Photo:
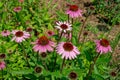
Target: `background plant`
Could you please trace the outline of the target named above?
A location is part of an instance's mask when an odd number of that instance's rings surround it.
[[[19,44],[11,41],[12,36],[4,37],[0,34],[0,53],[5,53],[6,55],[5,61],[6,63],[6,67],[3,71],[3,76],[5,80],[13,80],[11,79],[18,80],[22,80],[26,79],[31,80],[40,80],[38,79],[45,80],[68,80],[70,79],[69,74],[74,71],[77,75],[77,79],[80,80],[86,80],[85,78],[88,73],[90,66],[91,63],[93,63],[93,59],[97,54],[95,49],[95,45],[94,41],[85,41],[78,43],[78,38],[79,29],[83,23],[77,19],[74,20],[73,27],[73,33],[72,42],[79,50],[81,54],[77,56],[77,58],[73,60],[66,60],[64,64],[64,67],[62,73],[60,73],[60,68],[63,60],[59,54],[58,56],[56,52],[57,51],[52,52],[48,52],[43,55],[40,55],[32,50],[32,46],[31,42],[35,41],[38,37],[44,35],[47,30],[53,30],[56,34],[48,39],[50,39],[57,43],[59,37],[57,33],[57,30],[54,29],[55,23],[57,21],[67,21],[68,17],[65,13],[64,9],[59,10],[57,9],[56,11],[56,7],[61,4],[54,4],[53,6],[52,2],[53,0],[48,1],[44,0],[28,0],[21,3],[15,0],[10,1],[8,0],[1,0],[0,5],[0,32],[4,30],[9,30],[11,31],[15,29],[21,30],[25,30],[28,28],[32,28],[32,30],[30,33],[32,37],[26,41],[22,43],[24,45],[22,46]],[[109,80],[119,79],[119,75],[120,73],[112,70],[115,68],[115,70],[119,71],[119,66],[118,64],[114,65],[111,66],[110,64],[112,53],[108,53],[108,54],[101,55],[95,63],[93,72],[89,78],[89,80]],[[109,24],[115,24],[119,21],[118,16],[119,18],[119,13],[118,15],[114,15],[114,14],[119,7],[119,5],[118,1],[111,2],[111,0],[107,2],[106,2],[102,0],[98,1],[94,0],[94,4],[96,9],[95,12],[100,14],[105,16],[103,17],[107,17]],[[100,38],[106,38],[106,36],[104,36],[104,33],[101,35],[98,34],[99,30],[97,28],[93,28],[92,25],[87,24],[87,27],[86,31],[90,31],[94,33],[100,35],[96,38],[102,39]],[[114,40],[110,42],[113,49],[113,52],[120,39],[120,34],[118,34]],[[27,53],[27,56],[30,66],[27,65],[26,62],[23,51],[23,47],[25,49],[25,53]],[[21,11],[18,13],[14,12],[14,8],[18,6],[21,6]],[[105,7],[107,6],[111,6],[111,4],[118,4],[117,7],[107,8]],[[60,42],[64,42],[68,40],[67,39],[62,37],[60,41]],[[111,72],[115,72],[118,76],[111,76]],[[57,55],[56,64],[54,64],[54,59],[56,58],[56,54]],[[49,12],[54,11],[55,15]],[[68,0],[69,4],[72,1]],[[83,34],[84,30],[83,32],[80,34]],[[87,34],[85,38],[88,36]],[[2,79],[1,75],[0,78]],[[117,65],[117,70],[116,68]]]
[[[120,22],[120,14],[119,16],[120,12],[119,10],[120,4],[119,5],[120,1],[118,0],[103,0],[97,1],[99,0],[94,0],[93,2],[93,6],[94,4],[96,8],[95,13],[97,13],[98,14],[101,21],[110,24],[108,25],[112,25],[119,24]]]

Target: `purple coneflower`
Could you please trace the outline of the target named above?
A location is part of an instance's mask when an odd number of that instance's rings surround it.
[[[5,37],[10,35],[10,31],[6,30],[5,30],[1,32],[2,36],[6,36]]]
[[[45,36],[41,36],[41,37],[31,44],[35,44],[35,47],[34,45],[33,49],[35,52],[39,52],[40,53],[49,51],[49,52],[53,51],[53,47],[55,47],[55,43],[51,41]]]
[[[68,42],[60,42],[57,47],[57,53],[63,56],[61,57],[63,58],[72,60],[70,59],[72,59],[76,58],[79,53],[80,55],[80,53],[76,46],[75,47],[72,43]]]
[[[4,61],[0,61],[0,70],[4,69],[5,67],[5,62]]]
[[[101,54],[104,53],[106,53],[110,51],[111,53],[112,51],[112,50],[108,40],[104,39],[100,39],[102,40],[97,40],[95,41],[96,45],[96,51]]]
[[[69,8],[66,12],[67,15],[68,13],[71,18],[75,18],[83,15],[80,13],[83,11],[79,9],[77,5],[69,5]]]
[[[47,32],[48,37],[49,36],[53,36],[55,33],[53,31],[49,30]]]
[[[23,0],[17,0],[21,3],[23,3],[25,1]]]
[[[22,8],[19,6],[17,7],[16,7],[13,9],[15,13],[16,12],[20,12]]]
[[[72,29],[71,25],[72,26],[71,24],[67,22],[62,22],[60,21],[55,23],[58,25],[54,27],[57,28],[59,30],[61,31],[59,32],[63,32],[66,33],[67,31],[71,31]]]
[[[17,30],[13,30],[12,33],[14,36],[12,39],[13,42],[15,39],[15,42],[19,43],[23,41],[26,41],[24,40],[30,37],[30,34],[28,32],[24,31]]]

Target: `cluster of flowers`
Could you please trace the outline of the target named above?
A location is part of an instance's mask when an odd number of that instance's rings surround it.
[[[45,53],[54,51],[54,48],[56,48],[56,52],[60,55],[62,55],[62,58],[65,59],[70,59],[68,60],[75,59],[80,53],[80,52],[76,46],[71,42],[72,36],[72,24],[66,21],[63,22],[59,21],[60,22],[56,22],[56,24],[55,28],[58,29],[60,38],[63,37],[68,38],[68,41],[66,42],[59,42],[56,46],[56,43],[54,42],[45,35],[39,37],[36,41],[31,43],[32,44],[34,45],[33,48],[34,51],[39,53],[40,54],[44,52]],[[12,32],[13,36],[12,41],[14,41],[18,43],[20,43],[31,37],[30,33],[27,31],[18,30],[14,30],[11,32],[7,30],[5,30],[1,32],[1,35],[5,37],[9,36]],[[103,53],[107,53],[108,51],[112,51],[108,40],[104,39],[100,39],[102,40],[97,40],[95,41],[96,45],[96,51],[101,54]],[[83,11],[79,9],[77,5],[69,5],[69,9],[66,11],[66,15],[67,14],[72,18],[76,18],[83,15],[80,13]],[[0,70],[4,68],[5,67],[5,63],[4,61],[0,61]],[[54,35],[54,32],[50,31],[48,31],[48,35],[50,36]],[[19,12],[19,10],[22,8],[18,7],[14,9],[14,11]],[[23,0],[19,0],[20,2],[25,1]]]
[[[1,55],[0,53],[0,70],[3,70],[5,67],[5,63],[4,58],[5,60],[6,55],[2,53]]]

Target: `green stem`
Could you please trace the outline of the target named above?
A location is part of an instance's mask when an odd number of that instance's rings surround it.
[[[71,42],[72,38],[70,40],[70,33],[72,37],[72,32],[70,32],[66,34],[68,35],[67,41],[70,42]]]
[[[60,71],[61,74],[64,66],[65,60],[65,59],[64,57],[62,64]]]
[[[68,15],[68,24],[69,22],[69,13]]]
[[[89,16],[87,16],[84,22],[83,23],[83,24],[79,32],[78,38],[78,42],[80,42],[80,40],[81,34],[83,30],[86,23]]]
[[[2,71],[2,80],[4,80],[3,75],[3,68]]]
[[[44,64],[46,70],[48,71],[48,68],[45,61],[43,61],[43,65]]]
[[[37,61],[39,61],[39,53],[37,53]]]
[[[54,64],[52,65],[54,65],[52,70],[53,72],[56,66],[57,54],[55,53],[53,53],[54,60],[53,62]],[[54,58],[54,56],[55,56],[55,57]]]
[[[97,60],[100,55],[100,53],[98,53],[98,55],[94,58],[93,63],[94,64],[90,64],[89,72],[88,73],[86,77],[86,80],[89,80],[89,76],[91,76],[92,72],[94,69],[94,65],[95,65]]]
[[[71,22],[73,26],[73,17],[71,21]]]
[[[73,21],[74,23],[73,19],[74,21],[73,17],[71,21],[72,26],[71,27],[73,28]],[[73,33],[73,30],[71,32],[71,37]],[[72,37],[70,41],[72,42]]]
[[[56,66],[57,56],[55,52],[53,55],[53,58],[55,53],[54,65],[54,69]],[[62,37],[63,33],[63,30],[60,35],[58,41],[57,39],[57,44],[58,44]],[[52,71],[54,70],[53,68]]]
[[[86,36],[84,36],[83,39],[82,43],[84,44],[85,39],[86,41]]]
[[[27,54],[24,47],[23,48],[23,44],[21,44],[21,48],[22,47],[25,59],[28,66],[29,67],[30,67],[29,60],[28,62]]]
[[[59,42],[62,37],[63,34],[63,30],[60,34],[59,38],[57,42]]]

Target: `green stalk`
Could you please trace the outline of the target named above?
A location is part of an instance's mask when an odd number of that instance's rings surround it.
[[[39,61],[39,53],[37,53],[37,61]]]
[[[29,60],[28,62],[27,54],[24,47],[23,46],[25,45],[21,44],[21,48],[22,47],[25,59],[28,66],[29,67],[30,67]]]
[[[60,73],[62,73],[64,64],[65,62],[65,58],[64,58],[61,66]]]
[[[46,70],[48,71],[48,68],[45,61],[42,61],[42,62],[44,65]]]
[[[53,66],[54,66],[52,70],[53,72],[56,66],[57,54],[55,53],[53,53],[54,61],[53,62]]]
[[[95,58],[94,56],[93,64],[90,64],[89,72],[88,73],[86,77],[86,80],[89,80],[89,76],[91,76],[93,69],[94,71],[94,66],[96,63],[96,62],[100,55],[100,53],[98,53],[98,54]]]
[[[75,22],[73,20],[75,19],[72,18],[71,22],[73,26],[73,22]]]
[[[54,65],[53,63],[54,67],[52,68],[55,68],[56,67],[57,55],[56,53],[53,54],[53,58],[55,54]],[[61,32],[61,33],[58,40],[57,41],[57,45],[60,40],[61,40],[63,32]],[[53,69],[51,70],[53,71]]]
[[[80,44],[80,40],[81,34],[83,30],[86,23],[89,16],[87,16],[84,22],[83,23],[83,24],[78,34],[78,41]]]
[[[68,24],[70,20],[69,17],[69,13],[68,15]]]
[[[62,37],[63,34],[63,30],[60,34],[59,38],[57,42],[58,43]]]
[[[2,71],[2,80],[4,80],[3,75],[3,68]]]

